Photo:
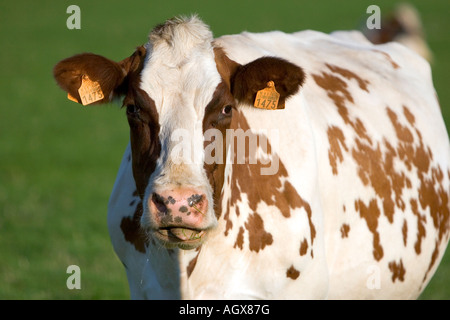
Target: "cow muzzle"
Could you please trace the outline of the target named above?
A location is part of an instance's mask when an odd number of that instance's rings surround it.
[[[149,212],[151,220],[151,234],[167,248],[178,247],[182,249],[192,249],[198,247],[203,241],[209,229],[214,226],[209,209],[209,202],[205,194],[194,188],[177,188],[152,193],[148,200]]]

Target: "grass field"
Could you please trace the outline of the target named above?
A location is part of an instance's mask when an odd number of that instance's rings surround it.
[[[123,110],[113,106],[84,108],[68,100],[52,79],[52,67],[61,59],[82,52],[95,52],[117,61],[130,55],[135,47],[146,42],[148,33],[155,25],[175,15],[197,13],[211,26],[215,36],[240,32],[244,30],[256,32],[278,29],[289,32],[305,29],[312,29],[328,32],[340,29],[353,29],[367,17],[366,9],[369,4],[379,4],[383,14],[393,7],[391,1],[266,1],[159,1],[1,1],[0,6],[0,73],[0,181],[0,299],[129,299],[129,294],[124,269],[112,249],[106,225],[106,207],[123,151],[128,141],[128,127]],[[450,95],[448,75],[450,70],[450,39],[448,35],[450,28],[450,2],[443,0],[413,1],[422,14],[430,46],[434,52],[433,77],[447,125],[450,126]],[[450,254],[448,249],[443,261],[421,299],[450,299]],[[68,290],[66,286],[66,268],[73,264],[81,267],[81,290]],[[81,9],[81,30],[69,30],[66,26],[67,15],[66,8],[71,4],[77,4]]]

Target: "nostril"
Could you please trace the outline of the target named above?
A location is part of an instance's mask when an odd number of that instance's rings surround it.
[[[164,197],[163,197],[156,193],[153,193],[152,196],[152,201],[158,212],[165,213],[169,210],[168,209],[166,205]]]

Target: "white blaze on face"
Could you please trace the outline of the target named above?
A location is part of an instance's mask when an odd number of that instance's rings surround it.
[[[162,149],[155,172],[150,177],[149,186],[152,190],[177,186],[193,186],[202,188],[212,205],[212,190],[204,169],[203,130],[203,121],[205,108],[212,98],[214,92],[221,79],[216,67],[212,45],[213,37],[208,27],[195,17],[186,20],[174,19],[162,26],[157,28],[150,34],[145,64],[141,74],[141,87],[154,101],[159,117],[160,130],[159,137]]]

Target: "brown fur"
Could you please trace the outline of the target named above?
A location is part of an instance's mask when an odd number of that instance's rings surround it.
[[[83,75],[87,75],[91,80],[99,83],[105,98],[97,103],[103,103],[111,101],[114,97],[123,94],[123,84],[128,74],[133,73],[141,67],[145,56],[145,48],[139,47],[133,55],[117,63],[102,56],[91,53],[85,53],[76,55],[61,61],[54,67],[53,74],[59,86],[80,102],[81,100],[78,91],[81,85],[81,80]]]

